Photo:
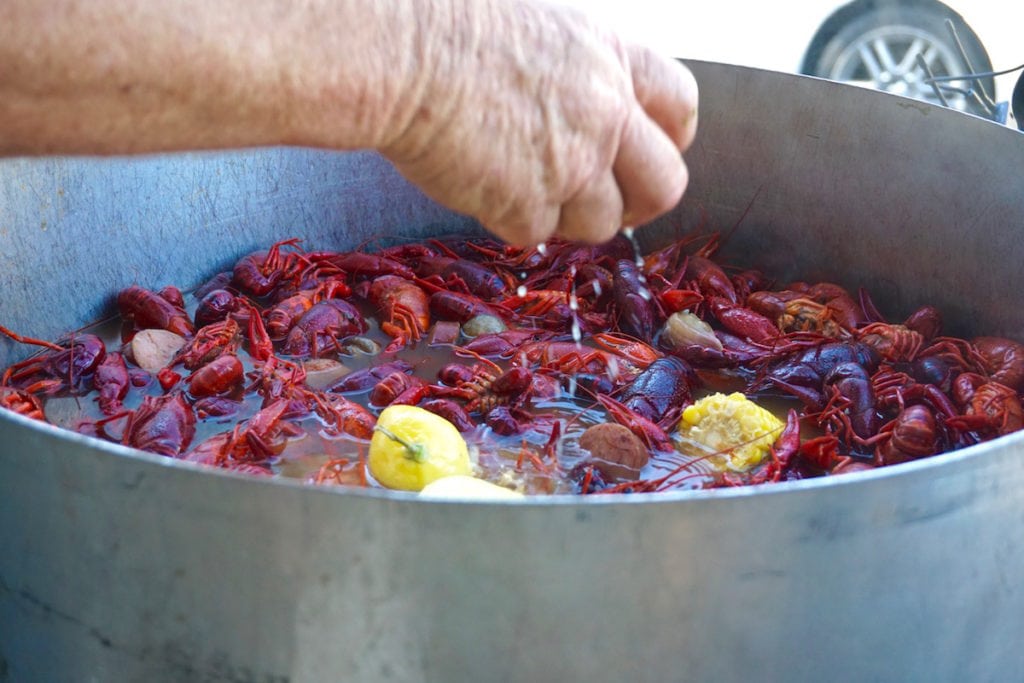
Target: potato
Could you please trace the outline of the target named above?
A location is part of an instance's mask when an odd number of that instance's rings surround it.
[[[136,365],[150,373],[155,373],[165,367],[171,362],[175,355],[186,343],[185,338],[177,334],[161,329],[147,329],[139,331],[133,338],[130,347],[132,356]]]
[[[351,372],[349,368],[337,360],[326,358],[315,358],[304,361],[303,366],[306,372],[306,383],[311,389],[322,390],[333,384],[338,380]]]
[[[637,479],[640,471],[649,461],[649,452],[644,442],[625,426],[613,423],[602,423],[590,427],[580,436],[579,445],[590,452],[594,466],[610,479],[625,480]]]
[[[467,321],[462,327],[462,331],[467,337],[474,338],[481,335],[504,332],[507,328],[504,322],[497,317],[485,314],[481,314],[474,317]]]

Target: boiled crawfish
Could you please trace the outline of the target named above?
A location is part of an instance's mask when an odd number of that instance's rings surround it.
[[[196,418],[191,408],[179,392],[158,397],[148,396],[144,398],[141,406],[130,414],[122,439],[123,444],[142,450],[170,457],[177,457],[186,450],[194,437]]]
[[[386,353],[393,353],[405,346],[410,341],[418,341],[424,334],[430,323],[429,298],[426,292],[414,283],[394,275],[384,275],[374,281],[369,291],[371,301],[377,308],[381,315],[381,329],[393,339],[385,350]]]

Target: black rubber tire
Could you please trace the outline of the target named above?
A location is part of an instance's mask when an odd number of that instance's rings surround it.
[[[976,34],[961,17],[946,6],[932,0],[907,0],[883,5],[872,2],[858,2],[848,6],[829,19],[813,40],[804,59],[802,70],[804,74],[844,81],[871,80],[877,89],[896,89],[885,86],[872,77],[866,69],[856,67],[857,59],[848,58],[848,51],[854,46],[867,43],[870,36],[885,35],[887,44],[890,40],[895,54],[901,47],[901,32],[913,30],[939,49],[944,58],[936,66],[934,76],[989,72],[993,70],[990,58]],[[939,101],[928,86],[913,81],[905,95],[935,102]],[[950,100],[957,100],[956,108],[985,116],[985,111],[970,97],[954,97]],[[947,18],[952,21],[973,70],[968,70],[946,25]],[[995,91],[992,77],[970,82],[976,90],[979,83],[991,97]],[[899,88],[909,87],[900,82]],[[955,84],[963,87],[965,82]]]
[[[1012,93],[1011,104],[1011,108],[1018,130],[1024,131],[1024,72],[1018,78]]]

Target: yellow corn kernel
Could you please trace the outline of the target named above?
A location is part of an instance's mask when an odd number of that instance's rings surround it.
[[[762,461],[781,432],[784,423],[767,410],[754,403],[741,393],[737,392],[728,395],[716,393],[699,400],[684,410],[679,425],[681,435],[714,451],[721,453],[725,467],[739,471],[748,470]]]

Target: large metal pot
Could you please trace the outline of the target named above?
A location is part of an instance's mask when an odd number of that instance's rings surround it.
[[[396,492],[319,490],[286,481],[257,481],[141,454],[1,413],[0,423],[0,680],[254,681],[887,680],[997,680],[1023,668],[1024,651],[1017,643],[1024,607],[1024,434],[884,471],[752,489],[584,500],[561,498],[497,504],[424,502]],[[702,101],[701,131],[687,156],[693,181],[681,208],[642,233],[651,244],[699,224],[732,232],[724,257],[779,275],[868,285],[894,319],[927,302],[943,308],[953,333],[971,330],[1024,338],[1024,204],[1017,172],[1024,162],[1024,139],[1017,131],[925,104],[818,80],[697,62]],[[300,235],[311,245],[345,247],[377,235],[420,236],[472,227],[424,199],[374,155],[264,150],[241,153],[126,159],[10,160],[0,163],[0,324],[37,336],[50,337],[109,312],[111,295],[124,285],[196,284],[240,255],[284,236]],[[3,341],[0,364],[18,359],[26,350]]]

